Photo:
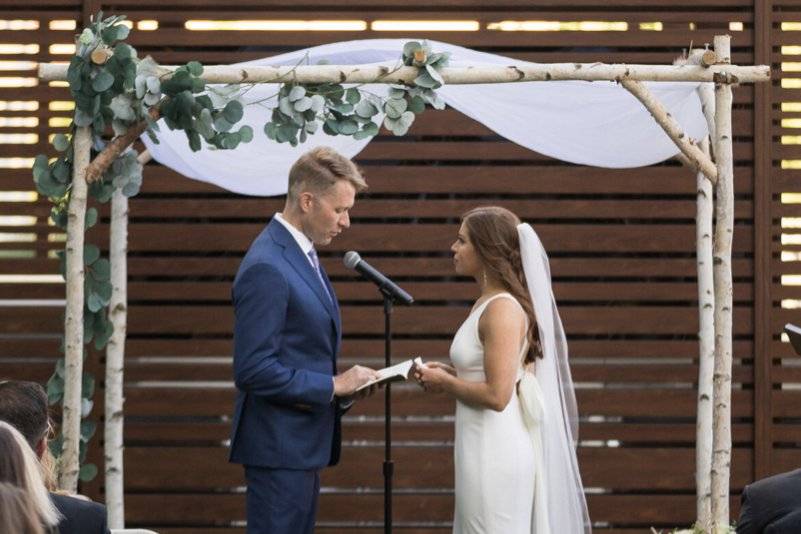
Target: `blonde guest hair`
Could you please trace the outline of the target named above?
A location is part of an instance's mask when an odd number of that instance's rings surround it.
[[[8,482],[0,482],[0,532],[4,533],[25,534],[44,534],[44,530],[31,498],[24,490]]]
[[[303,154],[292,166],[289,173],[288,190],[288,199],[296,201],[304,191],[321,194],[325,193],[339,181],[344,180],[350,183],[358,193],[367,189],[367,183],[357,166],[348,158],[329,147],[321,146],[312,149]]]
[[[33,505],[43,524],[48,528],[57,525],[61,516],[55,507],[43,482],[40,464],[33,451],[21,433],[8,423],[0,421],[0,482],[7,482],[20,488],[30,496]]]

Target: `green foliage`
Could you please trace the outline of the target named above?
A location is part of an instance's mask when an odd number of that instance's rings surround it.
[[[73,135],[76,127],[91,127],[94,153],[101,152],[106,146],[105,135],[122,136],[131,128],[146,122],[146,131],[155,143],[158,126],[150,114],[155,109],[169,128],[184,131],[191,149],[234,149],[253,140],[254,132],[250,126],[235,127],[245,116],[245,109],[238,99],[246,90],[235,84],[224,86],[206,85],[202,78],[203,65],[193,60],[168,75],[151,57],[139,58],[135,49],[124,42],[129,33],[124,16],[103,17],[102,12],[94,17],[78,38],[76,51],[66,73],[76,110],[69,132],[56,134],[51,141],[57,156],[37,155],[31,170],[37,191],[52,201],[50,217],[55,225],[66,231],[74,161]],[[413,84],[392,86],[385,98],[336,83],[314,84],[287,83],[280,86],[276,106],[263,130],[269,139],[296,146],[321,128],[329,135],[347,135],[362,140],[378,134],[381,122],[396,135],[404,135],[427,105],[442,110],[445,104],[434,91],[444,83],[439,70],[447,65],[448,55],[432,53],[427,43],[412,42],[405,44],[398,66],[414,66],[420,70]],[[108,306],[112,292],[109,262],[95,245],[87,242],[84,249],[85,274],[84,342],[100,350],[106,346],[114,328],[108,318]],[[118,188],[128,198],[137,195],[142,185],[142,168],[135,150],[129,148],[120,154],[99,179],[89,185],[89,194],[96,202],[107,203]],[[97,466],[84,463],[88,444],[95,432],[95,424],[85,419],[81,426],[80,452],[82,481],[91,480],[97,473]],[[62,402],[64,394],[64,361],[61,357],[46,385],[50,404]],[[88,417],[93,407],[94,377],[86,373],[83,377],[81,416]],[[85,215],[85,225],[88,230],[98,222],[98,210],[90,206]],[[63,441],[61,435],[51,442],[51,452],[59,457]],[[59,270],[65,276],[65,251],[58,251]]]
[[[264,127],[264,131],[269,139],[294,146],[303,142],[322,125],[323,131],[330,135],[348,135],[360,140],[377,135],[382,112],[384,126],[398,136],[405,135],[412,124],[416,115],[424,111],[427,104],[437,109],[444,109],[444,103],[434,91],[444,83],[439,70],[447,65],[449,57],[447,53],[432,53],[429,44],[412,41],[404,46],[401,65],[418,67],[421,71],[412,86],[395,85],[391,87],[386,99],[361,91],[358,86],[345,88],[342,84],[306,84],[286,83],[280,87],[277,97],[278,106],[273,109],[271,119]]]

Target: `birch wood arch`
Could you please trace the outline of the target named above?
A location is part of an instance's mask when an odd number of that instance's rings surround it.
[[[769,82],[771,74],[769,66],[735,66],[730,61],[730,36],[724,35],[714,38],[714,51],[698,51],[682,65],[627,65],[570,63],[499,67],[444,68],[441,74],[446,84],[507,83],[560,80],[617,81],[639,100],[680,150],[679,158],[697,174],[697,248],[699,315],[699,379],[696,460],[697,505],[697,526],[705,532],[727,531],[729,524],[729,487],[731,452],[732,288],[731,252],[733,225],[732,84]],[[74,491],[77,486],[83,335],[83,224],[87,198],[87,180],[100,174],[115,159],[105,154],[90,162],[91,142],[88,127],[78,127],[73,145],[76,155],[69,212],[66,255],[66,282],[64,439],[60,487]],[[107,348],[105,414],[105,482],[110,528],[124,528],[122,461],[123,398],[122,393],[126,314],[127,198],[116,193],[112,200],[110,247],[113,291],[109,312],[115,331]],[[418,75],[417,67],[404,67],[388,73],[388,68],[369,65],[324,65],[292,67],[205,67],[202,77],[207,83],[369,83],[410,84]],[[677,81],[702,82],[698,89],[709,128],[709,139],[691,139],[642,82]],[[38,77],[44,81],[66,81],[67,68],[64,64],[40,64]],[[113,142],[118,155],[139,137],[141,131]],[[178,67],[161,66],[166,78]],[[142,164],[150,158],[146,151],[138,157]]]

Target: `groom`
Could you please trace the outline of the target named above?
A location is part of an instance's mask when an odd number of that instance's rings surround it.
[[[232,432],[230,461],[244,465],[247,488],[247,534],[311,534],[314,528],[321,468],[339,462],[341,398],[352,395],[358,387],[376,377],[375,371],[358,365],[341,374],[336,374],[336,358],[342,341],[339,307],[332,286],[316,255],[315,245],[328,245],[337,234],[350,226],[349,211],[354,204],[356,193],[368,187],[355,164],[329,147],[318,147],[302,155],[290,169],[287,199],[283,211],[276,215],[252,244],[240,266],[233,285],[232,295],[235,311],[234,342],[234,370],[237,393]]]

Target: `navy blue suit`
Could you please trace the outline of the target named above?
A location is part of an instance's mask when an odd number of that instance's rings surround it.
[[[312,532],[319,484],[319,470],[338,461],[340,448],[340,412],[333,394],[333,376],[336,372],[336,358],[341,342],[340,313],[332,287],[323,270],[324,288],[311,263],[287,229],[278,220],[272,220],[252,244],[241,264],[233,285],[232,294],[235,312],[234,345],[234,370],[237,393],[232,432],[230,462],[244,464],[248,483],[248,533],[293,534]]]

